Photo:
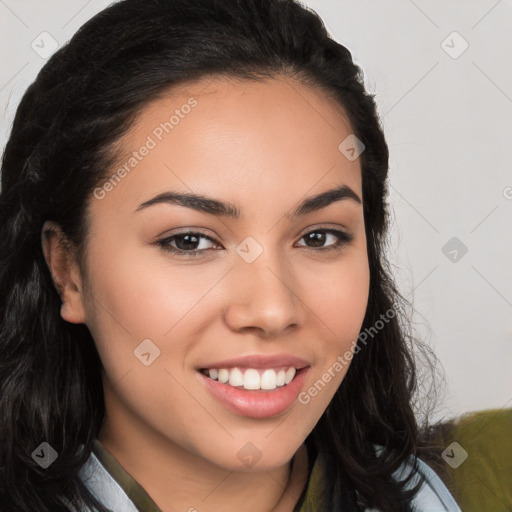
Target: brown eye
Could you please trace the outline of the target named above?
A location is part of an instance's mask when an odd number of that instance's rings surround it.
[[[199,232],[188,231],[176,234],[159,241],[155,243],[163,250],[179,256],[188,256],[192,257],[200,255],[204,255],[208,251],[213,249],[208,247],[208,241],[219,248],[214,239]],[[307,244],[305,247],[316,252],[338,250],[353,241],[353,235],[339,230],[331,229],[316,229],[302,236],[300,240],[305,240]],[[335,243],[327,243],[334,237]],[[201,244],[201,240],[207,241]]]
[[[353,235],[339,230],[329,229],[317,229],[309,232],[301,238],[307,241],[308,244],[313,244],[306,246],[312,250],[319,251],[334,250],[339,249],[353,241]],[[329,239],[329,235],[337,240],[334,244],[324,245]]]
[[[191,231],[176,234],[156,243],[164,250],[179,255],[191,255],[193,256],[204,252],[209,249],[204,247],[205,243],[201,244],[201,238],[215,244],[215,241],[211,238],[201,233]],[[172,245],[174,242],[175,246]]]

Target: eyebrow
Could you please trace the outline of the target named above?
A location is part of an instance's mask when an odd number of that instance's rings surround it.
[[[174,204],[193,209],[197,211],[211,215],[236,219],[240,219],[240,209],[234,204],[229,202],[225,202],[205,196],[189,193],[180,193],[171,191],[167,191],[159,194],[139,205],[133,213],[140,211],[150,206],[163,203],[168,204]],[[346,185],[342,185],[332,189],[328,190],[306,199],[290,213],[286,213],[285,217],[290,220],[324,208],[337,201],[349,199],[353,200],[359,204],[362,204],[362,200],[351,188]]]

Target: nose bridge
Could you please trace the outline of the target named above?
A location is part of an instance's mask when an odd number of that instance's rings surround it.
[[[249,327],[259,328],[269,334],[276,333],[300,322],[300,303],[294,291],[295,285],[293,275],[278,247],[273,246],[271,242],[272,236],[247,237],[236,249],[238,256],[235,260],[235,267],[231,277],[231,283],[230,297],[226,319],[232,328],[237,330]]]

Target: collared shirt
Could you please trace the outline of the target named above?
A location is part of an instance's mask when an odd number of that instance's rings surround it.
[[[104,447],[96,438],[90,457],[80,471],[80,478],[91,492],[102,504],[113,512],[162,512],[142,486],[136,481]],[[447,489],[440,479],[430,467],[418,458],[420,474],[416,474],[408,486],[414,486],[421,475],[426,480],[413,501],[416,512],[462,512]],[[322,510],[322,498],[325,494],[324,482],[326,481],[322,456],[318,455],[314,460],[309,461],[309,478],[294,512],[337,512],[333,511]],[[408,473],[412,460],[405,462],[393,476],[402,478]],[[379,512],[368,509],[364,512]],[[349,492],[353,499],[355,492]],[[89,512],[87,508],[79,512]]]

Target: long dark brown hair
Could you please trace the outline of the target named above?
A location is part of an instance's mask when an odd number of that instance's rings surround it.
[[[408,457],[421,455],[420,429],[414,411],[417,376],[406,300],[398,292],[385,256],[389,218],[387,203],[388,149],[380,124],[374,96],[365,91],[362,69],[354,63],[350,51],[330,37],[317,14],[292,0],[124,0],[109,6],[81,27],[71,40],[51,57],[21,99],[3,158],[1,172],[0,219],[0,485],[9,510],[62,512],[84,504],[104,511],[79,480],[78,472],[88,457],[105,415],[100,362],[91,334],[85,325],[68,323],[60,317],[61,300],[44,259],[41,243],[41,227],[46,220],[56,221],[80,256],[87,246],[87,206],[94,189],[107,178],[117,155],[113,148],[148,102],[165,95],[169,88],[182,82],[217,75],[259,80],[284,75],[310,85],[339,102],[347,112],[355,135],[366,145],[361,157],[364,212],[370,272],[370,295],[362,330],[372,328],[390,308],[396,313],[358,351],[337,393],[306,441],[327,458],[329,512],[341,509],[341,481],[357,491],[360,504],[387,512],[409,510],[413,492],[391,476]],[[59,453],[56,461],[43,470],[30,455],[45,440]],[[383,447],[381,454],[375,454],[374,445]]]

